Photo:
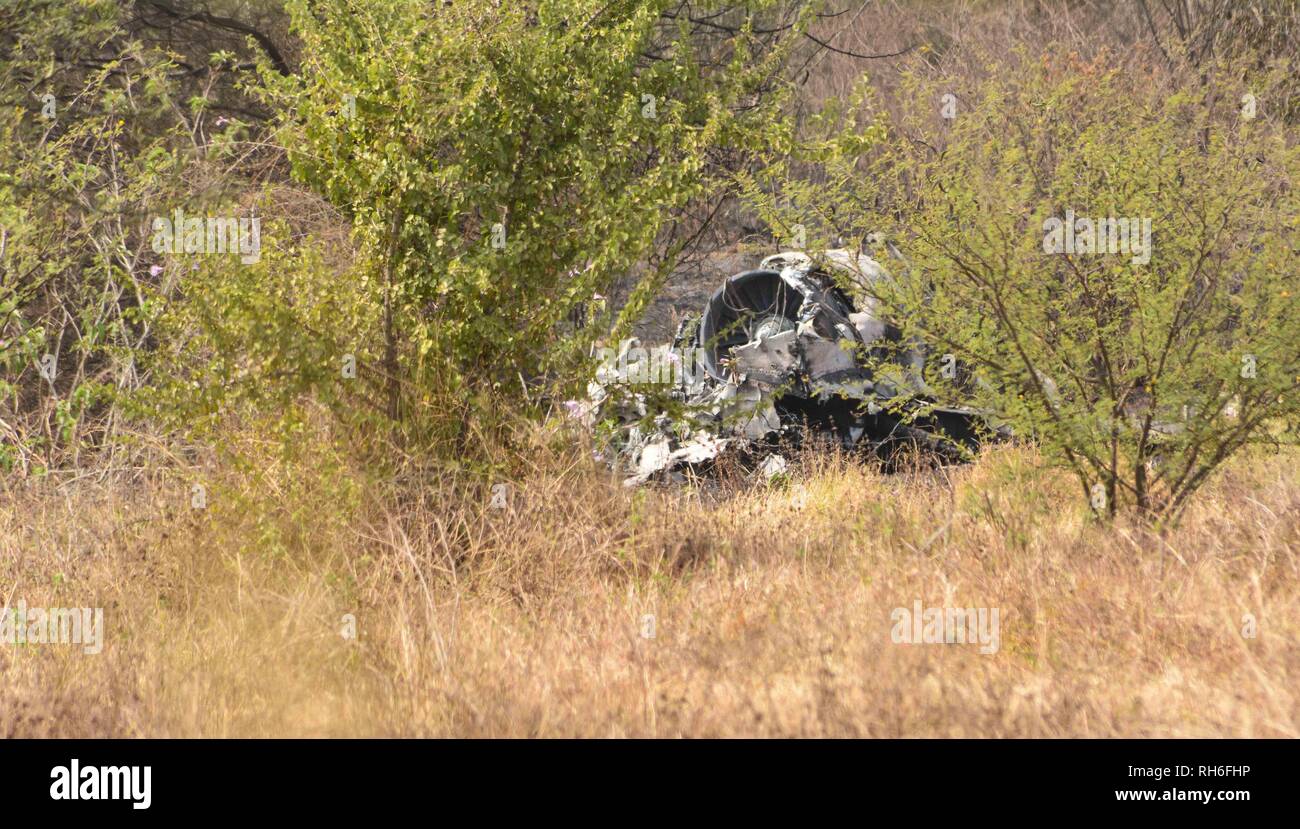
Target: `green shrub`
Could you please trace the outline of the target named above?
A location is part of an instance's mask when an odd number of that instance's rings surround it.
[[[1152,81],[1159,73],[1124,75],[1107,68],[1105,55],[1092,63],[1051,53],[1041,56],[1014,55],[989,60],[986,77],[958,90],[928,72],[908,75],[893,118],[865,93],[856,106],[826,113],[799,160],[812,163],[815,179],[774,163],[771,181],[754,181],[751,189],[776,224],[804,223],[820,237],[865,240],[898,277],[870,291],[901,324],[903,340],[921,339],[932,349],[924,376],[939,402],[983,406],[1073,472],[1094,509],[1111,516],[1125,502],[1149,514],[1175,513],[1216,467],[1247,443],[1271,441],[1300,408],[1300,287],[1297,283],[1300,217],[1295,189],[1300,157],[1278,114],[1287,100],[1285,64],[1254,72],[1245,60],[1168,85]],[[1103,253],[1088,250],[1086,221],[1134,219],[1139,234],[1127,251],[1107,231]],[[882,232],[906,261],[891,258],[870,233]],[[1066,218],[1078,233],[1067,239]],[[765,188],[785,176],[783,189]]]
[[[776,96],[772,86],[786,47],[757,52],[754,22],[769,2],[728,14],[736,29],[705,40],[662,14],[677,4],[560,0],[532,3],[464,2],[437,5],[417,0],[372,4],[330,0],[289,3],[295,33],[301,38],[302,71],[290,78],[267,72],[266,93],[283,114],[281,136],[296,178],[325,196],[351,222],[358,263],[344,278],[355,279],[369,312],[356,318],[365,328],[325,330],[323,335],[351,339],[372,359],[358,369],[379,380],[381,408],[406,438],[428,445],[462,446],[466,435],[501,402],[524,404],[541,379],[572,370],[587,356],[590,338],[611,325],[609,319],[575,334],[564,320],[646,260],[653,262],[625,310],[622,327],[639,312],[673,264],[682,241],[667,231],[722,194],[727,181],[721,159],[769,141]]]
[[[155,261],[143,231],[151,214],[180,194],[197,151],[177,113],[174,65],[163,52],[132,41],[120,42],[119,8],[112,1],[37,3],[21,0],[0,11],[0,147],[0,340],[0,471],[39,472],[57,465],[75,464],[82,449],[110,447],[125,426],[113,402],[142,382],[132,357],[148,346],[150,332],[138,314],[157,282],[150,270]]]

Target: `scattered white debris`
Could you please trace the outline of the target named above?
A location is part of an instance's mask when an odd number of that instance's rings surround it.
[[[785,474],[787,470],[787,463],[784,457],[779,454],[773,454],[768,456],[763,462],[759,469],[760,474],[765,478],[769,480]]]

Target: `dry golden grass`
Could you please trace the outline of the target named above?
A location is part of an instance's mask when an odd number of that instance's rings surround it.
[[[69,646],[0,644],[0,736],[246,736],[349,735],[556,736],[1298,736],[1300,676],[1300,485],[1295,452],[1244,457],[1223,473],[1176,527],[1162,536],[1129,523],[1106,528],[1090,522],[1073,482],[1037,468],[1028,449],[999,448],[967,468],[890,476],[842,459],[806,458],[786,486],[742,485],[734,473],[720,488],[626,491],[591,463],[538,444],[536,467],[519,476],[508,511],[488,509],[488,493],[443,475],[391,490],[351,488],[351,477],[304,461],[268,465],[255,476],[210,476],[208,509],[190,511],[188,483],[179,479],[110,486],[88,479],[28,486],[0,496],[0,586],[5,597],[35,606],[103,606],[107,646],[96,657]],[[890,611],[920,600],[927,606],[999,607],[1001,650],[986,656],[973,645],[894,645]],[[1240,635],[1245,613],[1258,617],[1258,637]],[[347,613],[356,615],[357,640],[339,635]],[[655,639],[639,635],[644,614],[655,615]]]

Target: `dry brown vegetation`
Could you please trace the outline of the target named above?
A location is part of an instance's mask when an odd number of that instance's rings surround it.
[[[107,634],[101,655],[62,645],[0,645],[0,736],[290,736],[294,735],[617,736],[1298,736],[1300,672],[1300,481],[1294,450],[1243,457],[1226,470],[1173,530],[1096,524],[1070,481],[1039,468],[1030,449],[999,447],[968,467],[888,475],[843,458],[805,457],[783,485],[754,484],[732,469],[719,485],[629,492],[584,456],[550,449],[556,435],[538,431],[535,467],[520,474],[507,510],[489,509],[489,494],[446,477],[426,478],[399,497],[304,458],[210,481],[208,509],[190,510],[188,481],[162,478],[98,484],[93,478],[25,485],[0,497],[0,581],[30,606],[104,606]],[[916,602],[1001,608],[1001,648],[988,656],[973,645],[893,644],[890,611]],[[347,613],[356,617],[358,639],[339,635]],[[1256,639],[1241,635],[1247,613],[1259,620]],[[645,614],[655,616],[655,638],[640,635]]]

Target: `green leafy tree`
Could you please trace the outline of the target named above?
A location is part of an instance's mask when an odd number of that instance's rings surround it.
[[[525,399],[540,379],[577,367],[596,331],[625,330],[652,295],[701,221],[725,194],[728,172],[748,150],[774,140],[773,114],[779,103],[779,70],[806,14],[771,2],[708,10],[709,38],[700,37],[700,24],[671,15],[680,4],[550,0],[520,3],[468,2],[441,4],[410,0],[363,4],[328,0],[287,4],[301,45],[301,72],[288,78],[268,71],[265,91],[283,114],[281,138],[297,178],[325,196],[352,224],[358,260],[346,277],[360,284],[373,313],[373,328],[322,333],[356,340],[360,372],[378,380],[380,406],[405,434],[429,441],[464,440],[471,419],[491,413],[496,401]],[[575,332],[565,321],[638,266],[643,275],[620,319]]]
[[[146,346],[150,333],[137,314],[156,282],[144,233],[147,215],[178,192],[193,145],[174,116],[178,93],[168,74],[176,68],[166,55],[123,37],[119,6],[111,2],[37,3],[23,1],[0,9],[3,32],[0,43],[0,165],[0,467],[27,473],[77,461],[82,448],[109,446],[123,425],[114,401],[141,381],[132,357]]]
[[[1093,509],[1110,516],[1126,502],[1151,515],[1175,513],[1221,463],[1248,443],[1273,442],[1300,409],[1300,293],[1297,288],[1300,213],[1293,183],[1300,172],[1300,155],[1278,114],[1287,100],[1285,64],[1248,72],[1239,64],[1167,84],[1107,69],[1105,55],[1092,62],[1053,54],[989,59],[986,77],[960,90],[930,73],[910,73],[900,96],[900,113],[890,118],[865,90],[855,106],[826,112],[795,165],[773,165],[771,180],[753,182],[752,189],[775,223],[805,222],[824,236],[860,241],[889,265],[895,277],[866,291],[901,326],[901,342],[922,341],[930,348],[923,379],[937,402],[981,406],[1041,447],[1047,458],[1073,471]]]

